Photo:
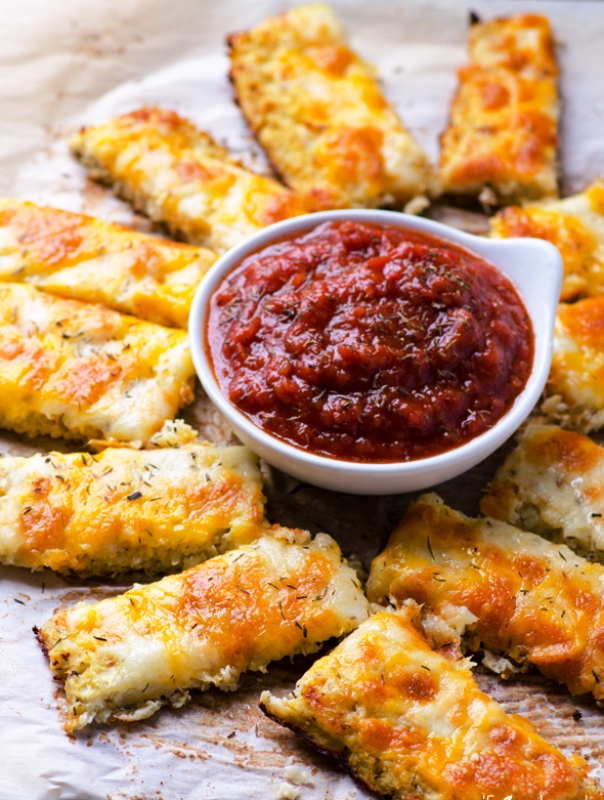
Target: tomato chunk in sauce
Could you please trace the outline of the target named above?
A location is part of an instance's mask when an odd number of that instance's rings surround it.
[[[205,342],[219,385],[230,401],[267,433],[313,453],[351,461],[392,462],[424,458],[452,449],[479,435],[505,414],[528,380],[533,358],[533,333],[526,309],[509,280],[490,263],[454,244],[423,233],[400,227],[338,221],[325,223],[301,235],[276,242],[249,256],[225,278],[212,297]]]

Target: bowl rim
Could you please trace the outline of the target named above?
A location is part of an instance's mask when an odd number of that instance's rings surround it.
[[[557,284],[559,293],[562,275],[562,263],[559,251],[549,242],[532,238],[493,239],[477,236],[436,221],[402,212],[377,209],[344,209],[310,213],[281,221],[261,229],[221,255],[206,274],[196,290],[189,317],[189,341],[195,369],[208,396],[233,426],[242,430],[251,440],[256,441],[266,450],[277,451],[282,458],[295,460],[309,468],[314,467],[324,470],[343,472],[356,477],[369,473],[376,476],[408,475],[445,469],[461,460],[477,462],[482,459],[475,455],[485,449],[485,458],[514,433],[534,407],[544,387],[551,363],[553,322],[556,308],[551,309],[547,338],[537,327],[523,291],[509,274],[496,263],[490,253],[520,247],[529,253],[531,249],[547,253],[558,266]],[[219,385],[205,347],[205,329],[210,298],[224,278],[241,263],[245,257],[282,237],[309,231],[326,221],[352,220],[381,224],[392,224],[428,233],[462,246],[491,263],[510,280],[526,307],[533,327],[534,341],[533,365],[527,382],[509,410],[489,429],[459,446],[432,456],[405,461],[384,462],[348,461],[303,450],[264,431],[227,399]]]

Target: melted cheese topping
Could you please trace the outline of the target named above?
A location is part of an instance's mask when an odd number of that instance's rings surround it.
[[[264,691],[260,706],[267,715],[295,731],[323,751],[331,752],[372,790],[388,796],[418,800],[474,800],[514,798],[525,800],[580,800],[595,796],[582,780],[587,766],[581,759],[567,760],[558,750],[540,737],[530,723],[516,715],[507,715],[500,705],[480,691],[465,660],[452,661],[432,650],[422,635],[405,619],[394,613],[380,612],[359,627],[330,654],[316,662],[299,681],[291,698],[279,699]]]
[[[54,297],[27,285],[0,284],[0,425],[33,436],[38,434],[144,443],[160,430],[167,419],[172,419],[180,406],[191,401],[194,370],[184,331],[164,328],[102,307]]]
[[[225,690],[235,689],[240,674],[247,670],[264,670],[271,661],[317,650],[322,642],[351,631],[369,615],[367,602],[354,572],[346,564],[335,542],[326,534],[318,534],[313,541],[308,533],[273,527],[255,543],[214,558],[197,567],[146,586],[136,586],[124,595],[91,604],[82,603],[58,612],[39,632],[55,676],[64,681],[69,710],[66,729],[74,731],[93,721],[106,722],[115,719],[128,721],[148,717],[165,702],[179,706],[188,698],[187,689],[206,689],[213,685]]]
[[[186,328],[192,299],[199,282],[216,259],[212,251],[159,239],[93,218],[27,202],[3,199],[0,203],[0,281],[29,283],[57,295],[100,304],[159,324]]]
[[[190,566],[223,550],[230,549],[256,539],[263,516],[262,480],[255,455],[245,447],[222,447],[196,442],[177,448],[164,448],[153,451],[139,451],[126,448],[107,448],[96,457],[83,453],[38,455],[28,458],[6,456],[0,460],[0,562],[35,569],[46,567],[62,572],[77,571],[98,575],[133,569],[165,573]]]
[[[329,6],[314,2],[269,19],[247,32],[231,36],[231,76],[239,104],[251,127],[274,165],[287,184],[306,197],[315,209],[353,206],[372,207],[388,203],[401,203],[435,189],[432,169],[425,154],[402,124],[395,112],[385,99],[375,78],[375,70],[348,48],[343,30]]]
[[[503,209],[491,219],[491,236],[498,238],[523,237],[537,237],[551,242],[560,250],[563,260],[564,272],[561,299],[566,301],[584,297],[604,294],[604,181],[596,181],[582,193],[559,200],[544,201],[519,207],[510,207]]]
[[[567,542],[572,549],[604,562],[604,448],[598,445],[587,436],[551,425],[533,423],[526,428],[518,445],[498,471],[486,497],[482,500],[481,509],[485,514],[557,540]]]
[[[244,169],[206,133],[199,131],[192,123],[169,110],[147,107],[111,120],[106,124],[82,129],[71,141],[72,150],[89,170],[93,178],[113,185],[117,193],[132,202],[134,206],[154,220],[165,224],[173,234],[193,244],[207,246],[219,252],[226,250],[260,228],[283,219],[303,213],[305,209],[297,197],[274,180]]]
[[[474,650],[483,646],[494,652],[505,653],[518,663],[530,662],[549,678],[566,684],[573,694],[592,692],[599,701],[604,701],[604,566],[586,561],[564,545],[556,544],[493,519],[470,519],[444,505],[436,495],[426,495],[412,505],[393,534],[385,551],[374,560],[367,587],[369,600],[383,602],[390,598],[397,606],[411,598],[446,619],[468,611],[477,619],[471,625],[470,645]]]
[[[566,425],[588,432],[604,426],[604,296],[582,299],[574,304],[559,304],[555,328],[552,363],[546,389],[554,401],[544,404],[544,411],[555,419],[562,419]],[[560,409],[559,398],[564,402]]]
[[[441,140],[441,175],[444,191],[478,195],[487,185],[500,201],[557,196],[557,158],[559,103],[556,83],[557,73],[553,38],[547,18],[537,15],[525,14],[472,25],[470,33],[470,64],[459,71],[459,87],[451,108],[451,121]]]

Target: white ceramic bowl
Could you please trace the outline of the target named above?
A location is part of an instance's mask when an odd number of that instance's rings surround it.
[[[238,437],[253,450],[274,466],[306,482],[329,489],[356,494],[379,495],[420,490],[460,475],[487,457],[512,435],[529,414],[543,390],[550,368],[554,323],[562,276],[562,262],[558,249],[545,241],[534,239],[515,239],[501,240],[478,237],[421,217],[381,210],[343,210],[316,213],[290,219],[263,229],[227,252],[214,264],[198,288],[192,306],[189,325],[190,344],[196,371],[208,395],[223,414]],[[511,280],[522,298],[531,318],[535,336],[534,363],[527,383],[509,411],[489,430],[457,448],[435,456],[408,462],[382,463],[361,463],[325,457],[301,450],[263,431],[226,399],[219,387],[204,347],[204,334],[210,298],[225,276],[249,254],[284,236],[295,235],[330,220],[347,220],[407,227],[457,243],[490,261]]]

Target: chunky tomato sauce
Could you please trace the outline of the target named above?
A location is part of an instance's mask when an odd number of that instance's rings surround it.
[[[479,435],[505,414],[527,381],[533,359],[533,333],[527,313],[511,282],[489,263],[454,244],[409,229],[347,221],[326,223],[297,237],[279,241],[247,257],[222,283],[212,298],[206,340],[217,380],[229,400],[265,431],[294,445],[317,454],[353,461],[390,462],[423,458],[447,451]]]

